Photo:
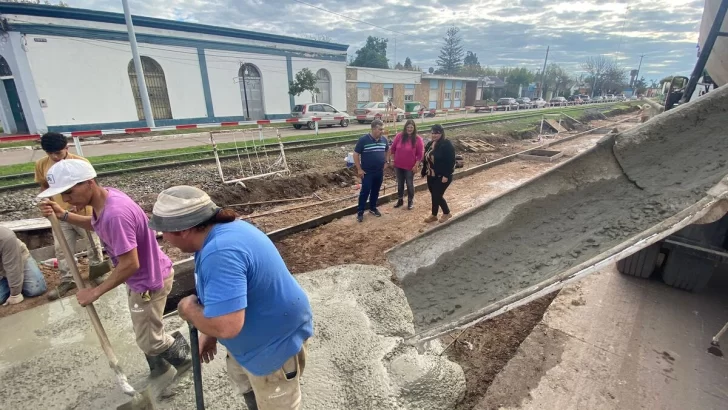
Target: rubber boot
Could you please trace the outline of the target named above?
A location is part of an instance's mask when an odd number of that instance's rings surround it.
[[[162,352],[159,356],[173,366],[174,366],[177,371],[177,377],[191,368],[192,362],[190,354],[190,345],[179,331],[175,331],[172,335],[175,339],[173,344],[166,351]]]
[[[56,300],[66,295],[70,291],[77,288],[75,282],[62,282],[57,288],[50,290],[47,294],[47,298],[50,300]]]
[[[257,402],[255,397],[255,393],[252,391],[249,392],[244,394],[243,393],[243,397],[248,410],[258,410]]]
[[[150,372],[150,378],[154,379],[163,375],[171,368],[170,364],[164,359],[160,356],[150,356],[145,354],[146,359],[149,366]]]

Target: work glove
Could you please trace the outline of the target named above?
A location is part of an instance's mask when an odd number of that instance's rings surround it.
[[[24,299],[23,295],[20,293],[17,295],[11,296],[7,299],[3,305],[4,306],[14,305],[17,304],[21,303]]]

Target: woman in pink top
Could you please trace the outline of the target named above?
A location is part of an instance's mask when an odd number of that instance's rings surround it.
[[[417,164],[423,159],[424,151],[424,146],[423,139],[417,134],[416,125],[413,120],[408,120],[405,124],[404,131],[397,134],[392,143],[387,155],[394,156],[394,169],[397,177],[398,195],[398,201],[394,207],[399,208],[403,206],[404,188],[405,181],[407,185],[408,201],[408,205],[407,209],[411,210],[414,206],[414,185],[413,178],[417,168]],[[392,160],[388,157],[388,164]]]

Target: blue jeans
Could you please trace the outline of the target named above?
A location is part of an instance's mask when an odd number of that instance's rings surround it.
[[[383,170],[375,173],[367,172],[362,179],[361,189],[358,202],[358,213],[360,214],[364,212],[366,208],[367,198],[369,201],[369,208],[372,210],[376,209],[379,196],[380,189],[383,182],[384,173]]]
[[[24,296],[31,297],[42,295],[46,290],[46,283],[44,277],[35,260],[31,257],[29,257],[24,268],[24,278],[22,288],[22,293]],[[10,295],[10,290],[7,278],[4,277],[0,279],[0,305],[8,299]]]

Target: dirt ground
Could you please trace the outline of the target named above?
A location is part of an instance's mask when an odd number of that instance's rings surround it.
[[[306,198],[299,201],[248,206],[237,206],[236,210],[265,232],[276,230],[352,205],[356,202],[358,187],[353,171],[341,167],[347,149],[336,148],[329,151],[296,156],[289,163],[295,171],[291,177],[251,182],[245,192],[239,187],[218,185],[210,195],[221,205],[291,198]],[[423,221],[430,213],[430,196],[425,190],[415,196],[415,210],[394,209],[391,203],[380,206],[381,219],[367,213],[363,223],[357,223],[354,215],[344,217],[322,226],[287,237],[275,243],[293,274],[349,263],[386,265],[385,250],[414,237],[438,223],[427,224]],[[444,346],[458,338],[448,350],[448,356],[464,368],[468,390],[458,410],[470,409],[485,392],[495,376],[512,356],[522,341],[540,319],[554,295],[550,295],[501,316],[468,329],[464,333],[443,337]],[[593,145],[602,135],[587,135],[553,148],[564,151],[564,157],[552,163],[517,160],[462,178],[456,177],[445,196],[454,215],[476,206],[542,173]],[[455,129],[447,135],[460,147],[458,140],[464,138],[478,138],[493,144],[495,151],[476,153],[457,150],[465,159],[465,169],[480,164],[536,146],[531,140],[516,140],[509,134],[489,135],[466,129]],[[0,317],[43,303],[47,300],[43,296],[27,301],[16,308],[0,309]],[[175,261],[190,256],[162,243],[163,248]],[[394,177],[390,170],[385,179],[386,193],[394,189]],[[608,120],[591,121],[590,126],[601,126],[627,117],[619,116]],[[50,289],[57,281],[56,274],[44,268]],[[618,127],[622,130],[637,124],[625,123]],[[151,201],[145,201],[143,207],[151,209]],[[416,184],[425,182],[418,178]]]

